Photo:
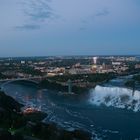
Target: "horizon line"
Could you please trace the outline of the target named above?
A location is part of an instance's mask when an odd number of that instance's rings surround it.
[[[90,55],[86,54],[88,55],[84,54],[82,55],[37,55],[23,56],[0,56],[0,58],[28,58],[32,57],[30,58],[37,57],[43,57],[41,58],[46,57],[84,57],[88,56],[86,57],[97,56],[97,57],[100,56],[98,57],[103,56],[140,56],[140,54],[99,54],[101,55],[97,54],[92,54],[94,55],[88,54]]]

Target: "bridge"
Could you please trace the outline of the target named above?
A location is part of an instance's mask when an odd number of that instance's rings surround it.
[[[0,82],[3,82],[3,84],[1,84],[1,88],[2,87],[12,82],[19,81],[28,81],[36,84],[40,84],[38,83],[40,82],[46,77],[31,77],[27,78],[20,78],[6,79],[0,80]]]

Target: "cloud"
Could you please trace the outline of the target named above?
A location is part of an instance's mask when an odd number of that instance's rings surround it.
[[[49,1],[47,0],[27,0],[29,1],[24,2],[26,1],[22,2],[22,3],[24,7],[24,11],[23,9],[25,15],[28,16],[31,20],[46,21],[44,20],[49,19],[53,17],[53,11],[50,7],[49,5]]]
[[[20,26],[16,26],[15,29],[18,30],[35,30],[40,29],[40,26],[38,25],[32,25],[27,24]]]
[[[50,8],[49,3],[52,0],[27,0],[29,1],[22,0],[22,2],[20,2],[20,4],[22,8],[23,9],[21,9],[24,15],[25,19],[25,21],[20,25],[15,26],[14,29],[19,30],[36,30],[41,28],[42,24],[42,22],[44,22],[50,19],[52,19],[54,14],[53,15],[53,10]]]
[[[81,25],[82,25],[79,30],[82,31],[86,30],[89,24],[94,22],[96,19],[97,18],[99,18],[104,17],[109,15],[110,13],[109,9],[103,9],[98,12],[94,12],[96,13],[92,14],[84,19],[81,20]]]
[[[95,14],[95,16],[99,17],[102,16],[106,16],[110,14],[110,11],[107,9],[103,9],[103,10]]]

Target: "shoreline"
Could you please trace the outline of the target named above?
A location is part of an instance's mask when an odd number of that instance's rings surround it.
[[[60,127],[58,127],[56,123],[50,123],[52,122],[45,123],[42,121],[46,118],[47,114],[43,112],[34,110],[32,113],[32,111],[27,113],[27,114],[22,112],[21,109],[24,105],[21,104],[17,101],[3,92],[1,90],[0,95],[1,96],[0,100],[5,100],[5,102],[3,102],[3,105],[0,101],[0,116],[2,112],[5,116],[8,112],[9,115],[7,117],[8,121],[11,121],[10,124],[5,121],[5,118],[0,117],[0,123],[2,120],[3,124],[4,125],[0,124],[0,139],[6,139],[7,136],[3,136],[3,132],[4,134],[6,132],[9,138],[10,139],[15,140],[30,140],[27,138],[37,138],[40,140],[46,139],[49,140],[61,140],[65,139],[70,138],[70,140],[78,139],[83,140],[90,140],[91,138],[91,134],[81,129],[75,129],[71,131],[66,130]],[[19,139],[15,139],[17,134],[20,138]],[[15,117],[11,120],[10,117],[11,115]],[[15,108],[14,111],[12,108]],[[40,130],[41,131],[36,131],[36,130]],[[7,101],[8,103],[8,104],[6,103]],[[8,109],[10,109],[11,107],[11,110]],[[13,123],[14,121],[14,125]],[[18,126],[17,124],[18,122]]]

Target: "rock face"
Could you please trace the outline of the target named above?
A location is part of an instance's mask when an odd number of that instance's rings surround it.
[[[50,124],[52,123],[46,124],[42,123],[42,121],[46,116],[47,115],[41,112],[33,113],[29,114],[25,114],[20,112],[20,108],[23,106],[17,102],[12,98],[6,95],[2,92],[0,92],[0,140],[90,140],[91,135],[90,134],[80,130],[71,131],[71,132],[58,128],[56,124]]]
[[[57,129],[56,124],[51,124],[38,123],[34,124],[30,124],[27,129],[29,129],[29,131],[31,131],[33,135],[41,139],[42,140],[90,140],[91,136],[90,134],[81,130],[69,131],[64,130],[60,128],[58,128]]]
[[[20,128],[24,123],[23,118],[20,112],[20,108],[24,105],[22,105],[17,102],[11,97],[6,95],[4,92],[0,91],[0,140],[22,140],[22,135],[14,134],[13,136],[11,131],[13,128],[13,130],[17,128]]]
[[[8,111],[12,111],[19,112],[21,107],[24,105],[22,105],[17,102],[11,97],[6,95],[4,92],[0,91],[0,108],[4,108],[5,109]]]
[[[22,115],[20,113],[20,108],[23,106],[17,102],[12,98],[11,97],[4,94],[4,92],[0,92],[0,127],[3,126],[5,128],[10,128],[14,126],[17,127],[21,124],[20,119],[22,119]]]
[[[7,131],[1,128],[0,131],[0,139],[2,140],[6,139],[4,140],[8,140],[12,139],[12,138],[11,134]]]

